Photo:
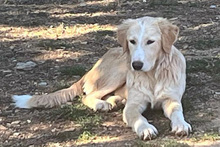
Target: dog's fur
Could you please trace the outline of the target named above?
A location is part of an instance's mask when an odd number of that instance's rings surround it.
[[[95,64],[93,68],[78,81],[69,88],[58,91],[47,95],[29,96],[15,96],[13,97],[16,102],[16,106],[25,108],[38,107],[52,107],[66,102],[73,99],[76,96],[85,93],[85,96],[82,100],[84,104],[96,111],[98,110],[107,111],[115,107],[117,103],[126,99],[126,104],[123,113],[123,119],[138,135],[140,137],[145,140],[156,136],[157,130],[154,126],[148,123],[147,119],[142,116],[143,112],[150,103],[152,108],[159,106],[161,106],[164,112],[165,116],[171,120],[171,127],[173,132],[178,135],[187,135],[190,130],[191,132],[191,126],[184,119],[181,101],[181,99],[185,89],[185,83],[186,77],[185,70],[186,66],[185,59],[181,53],[173,45],[177,38],[179,30],[177,26],[171,24],[168,20],[161,18],[144,17],[137,19],[129,19],[123,22],[118,28],[117,32],[118,42],[124,48],[115,48],[110,50]]]

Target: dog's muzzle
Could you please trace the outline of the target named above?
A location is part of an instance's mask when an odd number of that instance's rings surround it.
[[[134,61],[133,63],[132,61],[132,66],[134,70],[141,70],[143,66],[143,62],[139,61]]]

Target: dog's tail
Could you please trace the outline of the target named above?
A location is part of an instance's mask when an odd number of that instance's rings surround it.
[[[73,100],[73,98],[83,93],[83,87],[82,89],[84,82],[84,75],[78,82],[74,83],[71,87],[57,91],[53,93],[42,95],[36,95],[32,96],[28,95],[16,95],[12,96],[13,99],[15,103],[15,106],[21,108],[27,108],[40,107],[49,108],[63,104],[69,101]]]

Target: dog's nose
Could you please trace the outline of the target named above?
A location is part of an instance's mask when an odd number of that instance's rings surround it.
[[[141,70],[143,66],[143,62],[139,61],[134,61],[133,63],[132,61],[132,66],[134,69],[135,70]]]

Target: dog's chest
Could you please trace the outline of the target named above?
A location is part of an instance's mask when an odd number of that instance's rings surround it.
[[[127,82],[128,92],[130,88],[131,89],[135,89],[138,93],[142,93],[143,94],[143,98],[148,101],[152,104],[152,106],[157,103],[159,99],[157,91],[158,87],[161,87],[162,83],[159,83],[155,78],[153,73],[147,73],[147,74],[143,72],[129,72],[127,78]]]
[[[150,93],[151,93],[150,95],[153,95],[156,83],[156,82],[152,74],[151,73],[147,74],[143,72],[130,72],[132,71],[128,72],[127,79],[127,84],[128,88],[132,88],[133,90],[133,88],[143,93],[148,95]]]

